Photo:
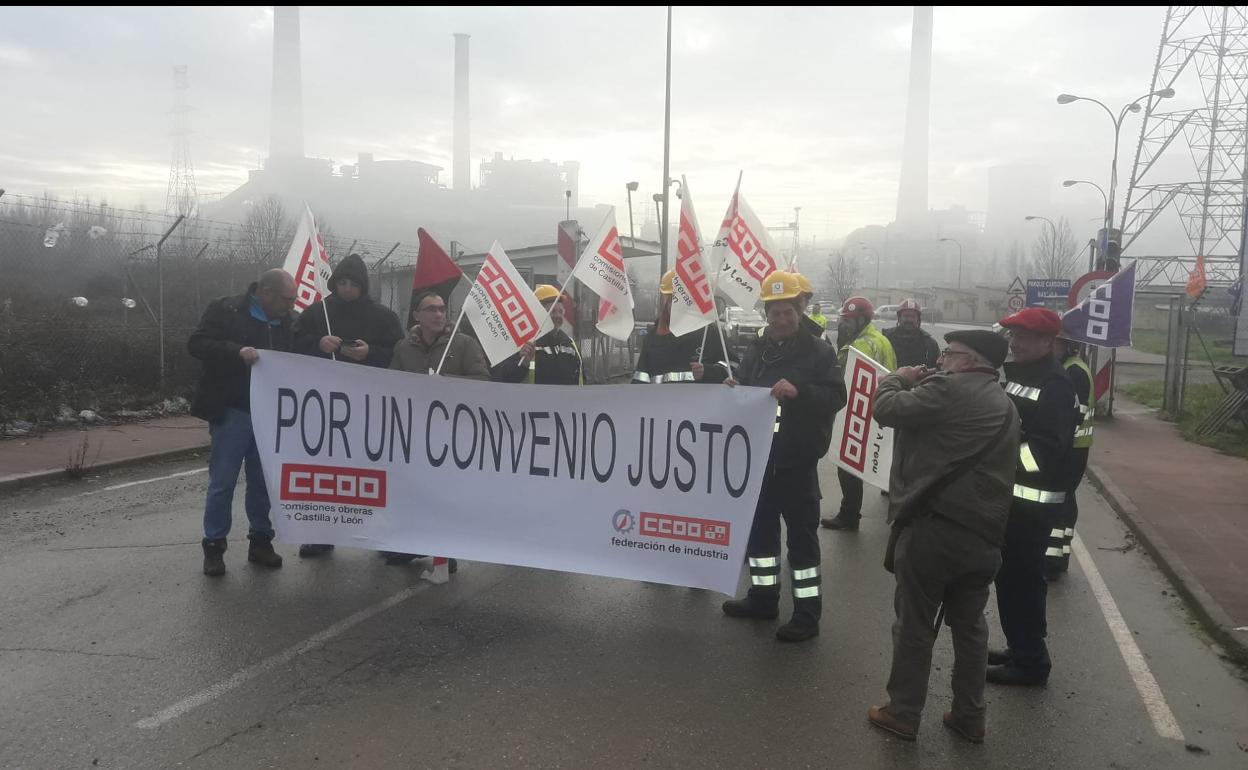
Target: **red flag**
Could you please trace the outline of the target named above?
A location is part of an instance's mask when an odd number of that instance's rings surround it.
[[[462,276],[462,272],[447,253],[426,230],[418,227],[419,248],[412,288],[412,301],[408,311],[415,310],[415,299],[417,295],[426,291],[434,291],[449,304],[451,293]]]
[[[1203,255],[1198,255],[1195,267],[1190,273],[1186,286],[1186,292],[1189,297],[1194,300],[1199,299],[1206,289],[1207,281],[1205,266],[1205,259]]]

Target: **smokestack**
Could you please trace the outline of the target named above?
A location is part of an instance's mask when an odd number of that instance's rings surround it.
[[[301,72],[300,31],[299,6],[275,6],[273,50],[270,159],[300,159],[304,157]]]
[[[469,135],[470,137],[468,80],[469,72],[469,34],[454,33],[455,43],[454,89],[453,140],[453,190],[468,192],[471,188]]]
[[[914,227],[923,224],[928,210],[928,160],[933,14],[933,6],[915,6],[913,13],[913,20],[908,103],[896,222],[902,227]]]

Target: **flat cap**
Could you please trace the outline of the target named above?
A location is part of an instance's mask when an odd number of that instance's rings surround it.
[[[944,336],[946,342],[956,342],[966,346],[982,356],[995,368],[1000,368],[1006,359],[1009,344],[1004,336],[985,329],[951,331]]]

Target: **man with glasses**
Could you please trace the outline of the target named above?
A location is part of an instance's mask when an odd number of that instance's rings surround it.
[[[387,368],[391,361],[395,344],[404,337],[398,317],[392,310],[373,301],[369,294],[368,270],[359,254],[348,254],[335,268],[329,280],[330,295],[308,306],[300,315],[295,328],[295,351],[303,354],[335,359],[342,362]],[[332,544],[304,544],[299,547],[299,557],[313,557],[332,551]]]
[[[445,299],[434,291],[425,291],[415,297],[412,304],[413,325],[407,337],[396,345],[389,368],[420,374],[434,374],[442,361],[440,375],[488,381],[490,374],[487,358],[479,342],[466,334],[456,333],[453,338],[447,323],[447,305]],[[407,564],[420,556],[398,552],[382,552],[388,565],[398,566]]]
[[[1056,339],[1061,330],[1061,318],[1051,310],[1032,306],[1000,321],[1008,332],[1013,361],[1004,365],[1004,389],[1019,412],[1022,426],[1012,503],[1006,531],[1001,568],[995,580],[1000,620],[1008,647],[1005,651],[989,653],[988,683],[1033,686],[1046,685],[1052,664],[1046,647],[1046,603],[1045,556],[1051,532],[1063,527],[1068,484],[1066,478],[1079,415],[1074,386],[1057,358]]]
[[[250,367],[258,360],[261,350],[292,351],[293,335],[290,313],[296,299],[294,279],[282,269],[267,270],[243,295],[219,298],[209,304],[188,342],[189,353],[203,363],[192,406],[192,414],[209,422],[211,442],[208,487],[204,513],[203,574],[216,577],[226,573],[223,558],[232,521],[232,503],[240,469],[246,468],[245,510],[249,523],[248,561],[270,568],[281,568],[283,558],[274,552],[269,497],[251,424],[250,407]]]
[[[945,335],[948,346],[938,358],[939,371],[920,366],[905,366],[879,380],[874,399],[874,416],[881,425],[895,429],[889,503],[895,583],[892,665],[887,687],[889,704],[868,709],[870,723],[910,741],[916,737],[927,694],[932,650],[942,616],[951,630],[954,652],[952,709],[944,715],[944,725],[971,742],[983,742],[985,721],[984,689],[988,650],[988,628],[983,614],[992,581],[999,567],[1014,481],[1019,430],[1017,410],[998,385],[998,369],[1005,360],[1008,342],[989,330],[963,330]]]

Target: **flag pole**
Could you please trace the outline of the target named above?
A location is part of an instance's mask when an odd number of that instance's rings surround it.
[[[732,374],[730,358],[723,332],[722,326],[720,326],[718,304],[716,304],[716,317],[715,321],[721,341],[721,347],[725,358],[724,362],[729,374],[729,378],[732,378]],[[740,170],[736,186],[730,206],[732,211],[736,212],[740,185],[743,177],[743,170]],[[717,295],[718,284],[722,271],[722,264],[716,270],[713,278],[712,297],[714,302]],[[702,343],[699,349],[699,363],[703,363],[703,353],[705,348],[707,336],[707,330],[704,326]]]
[[[466,308],[467,297],[465,297],[465,304],[461,306],[460,312],[454,325],[446,346],[434,374],[439,375],[445,361],[450,348],[464,315]],[[463,276],[462,272],[456,282],[456,287]],[[448,292],[448,298],[451,293]]]

